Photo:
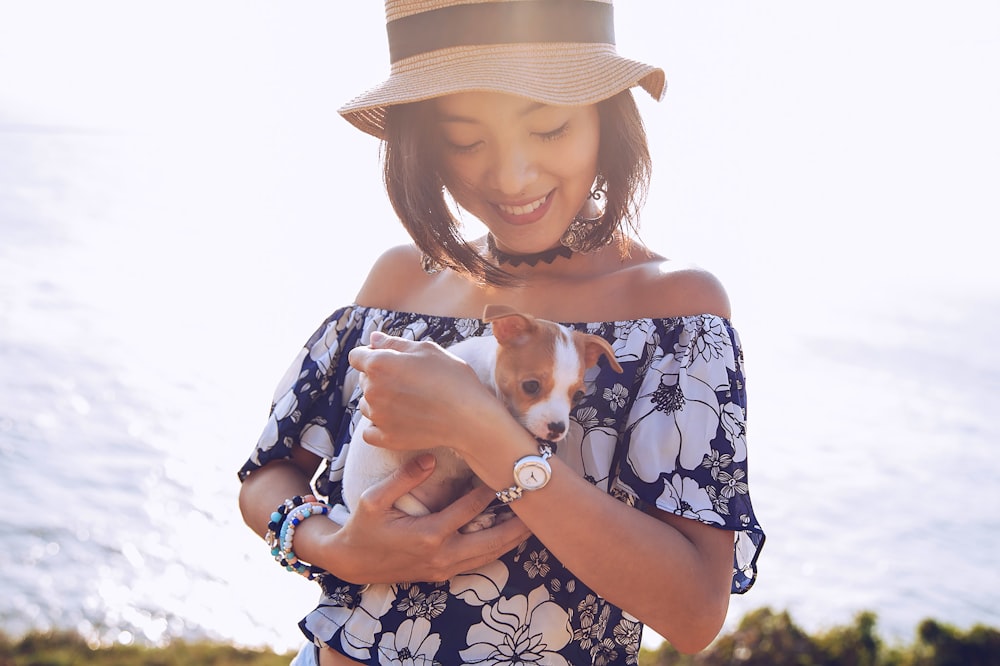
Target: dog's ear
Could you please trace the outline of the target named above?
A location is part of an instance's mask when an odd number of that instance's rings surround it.
[[[602,355],[606,357],[611,367],[617,373],[622,373],[623,370],[616,358],[612,347],[605,339],[599,336],[591,334],[584,334],[583,347],[584,345],[584,356],[585,363],[588,368],[596,365]]]
[[[488,322],[501,317],[513,314],[517,314],[517,310],[510,306],[499,304],[487,304],[484,309],[483,320]]]
[[[511,311],[496,315],[492,318],[493,334],[499,344],[504,345],[511,345],[518,344],[529,339],[537,326],[535,319],[531,316],[511,310]]]

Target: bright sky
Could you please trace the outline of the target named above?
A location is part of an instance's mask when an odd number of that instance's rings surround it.
[[[772,289],[794,272],[840,290],[845,267],[870,279],[909,280],[942,266],[946,282],[973,282],[991,277],[992,229],[1000,219],[995,189],[1000,179],[1000,76],[1000,6],[991,0],[806,2],[787,0],[746,3],[653,2],[621,0],[616,4],[619,51],[666,68],[670,87],[663,105],[642,101],[656,158],[654,188],[645,222],[647,240],[661,250],[697,261],[716,271],[738,292],[749,277]],[[346,196],[361,184],[377,184],[376,145],[335,116],[337,105],[382,78],[387,71],[381,2],[240,2],[215,0],[158,2],[39,0],[29,3],[0,0],[0,123],[84,127],[138,128],[168,136],[173,152],[162,159],[209,161],[225,178],[259,180],[296,200],[275,205],[319,222],[329,211],[331,181],[341,210],[381,220],[387,217],[385,200]],[[377,243],[403,238],[392,220]],[[376,253],[360,236],[362,263]]]

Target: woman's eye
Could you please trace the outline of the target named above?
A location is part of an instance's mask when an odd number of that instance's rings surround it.
[[[475,142],[467,144],[461,144],[446,140],[445,142],[448,148],[453,152],[463,154],[475,151],[479,146],[481,142]]]
[[[536,395],[540,390],[540,383],[536,380],[527,380],[522,383],[522,389],[526,394],[531,395]]]
[[[552,131],[539,133],[538,136],[544,141],[549,141],[557,139],[564,135],[568,130],[569,126],[569,122],[565,123]]]

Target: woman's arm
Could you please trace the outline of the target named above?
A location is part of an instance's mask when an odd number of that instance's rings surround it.
[[[558,458],[551,458],[552,478],[541,491],[526,492],[509,506],[563,564],[601,596],[639,618],[682,652],[696,652],[707,646],[718,634],[726,617],[731,587],[734,533],[653,509],[648,513],[631,508],[586,481]],[[512,456],[502,454],[503,443],[486,441],[472,466],[477,472],[488,476],[490,485],[499,488],[511,485]],[[515,429],[505,435],[512,438],[519,435]]]
[[[434,460],[430,454],[413,460],[364,494],[360,503],[343,527],[321,516],[305,521],[295,531],[295,552],[305,561],[321,567],[346,581],[357,583],[399,582],[405,580],[441,581],[491,562],[523,541],[529,533],[520,520],[511,519],[490,530],[466,535],[458,533],[458,529],[485,509],[494,496],[489,488],[479,488],[440,512],[423,517],[411,517],[393,508],[393,503],[427,478],[433,470]],[[309,482],[321,459],[313,454],[296,446],[292,459],[271,462],[250,475],[241,486],[239,501],[244,520],[259,535],[264,535],[272,512],[288,497],[310,494]]]

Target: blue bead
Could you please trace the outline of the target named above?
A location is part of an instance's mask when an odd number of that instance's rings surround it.
[[[271,514],[270,518],[272,522],[276,523],[280,522],[283,516],[283,514],[276,511]]]

